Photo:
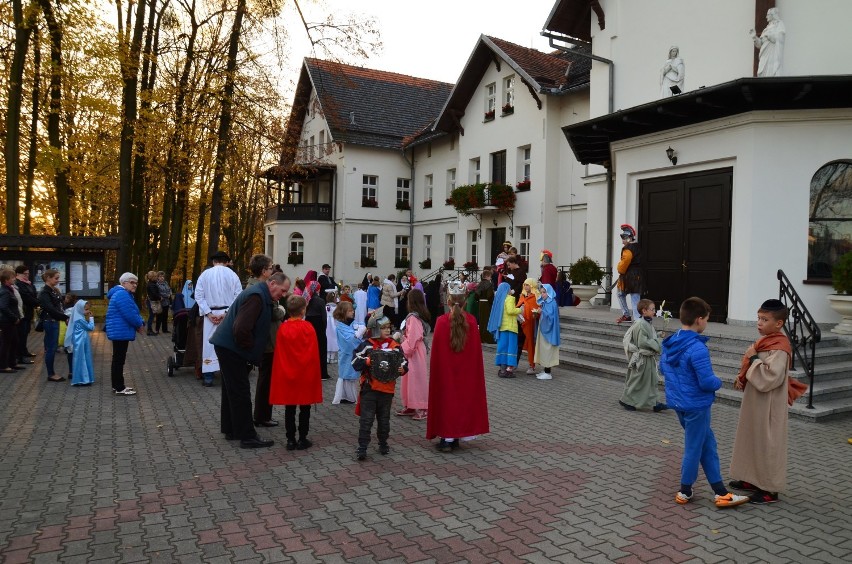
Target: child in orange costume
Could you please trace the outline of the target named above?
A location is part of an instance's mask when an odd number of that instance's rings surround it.
[[[322,387],[318,343],[315,330],[311,324],[304,319],[307,303],[302,296],[291,295],[287,300],[287,310],[289,318],[282,323],[277,334],[271,378],[269,404],[274,405],[285,405],[285,430],[287,438],[287,450],[304,450],[313,445],[307,438],[309,430],[311,404],[322,403]],[[296,441],[296,428],[295,415],[297,406],[300,407],[298,431],[300,438]]]
[[[526,373],[532,375],[536,375],[535,362],[536,328],[540,309],[537,300],[539,296],[538,287],[538,282],[531,278],[527,278],[523,284],[523,289],[516,305],[519,309],[523,304],[523,320],[520,325],[524,335],[523,350],[527,352],[529,367]]]

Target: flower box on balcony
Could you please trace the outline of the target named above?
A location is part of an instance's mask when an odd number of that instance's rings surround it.
[[[495,119],[496,110],[491,110],[484,113],[484,121],[491,121]]]
[[[514,110],[514,107],[510,104],[505,104],[502,108],[502,115],[508,115],[513,114]]]
[[[429,258],[418,263],[421,269],[422,269],[426,270],[431,269],[431,259]]]
[[[404,269],[408,269],[410,266],[410,260],[405,258],[396,258],[395,261],[394,267],[397,268]]]
[[[375,259],[367,256],[362,256],[360,260],[360,264],[361,268],[369,268],[376,267],[377,263]]]
[[[469,215],[483,209],[488,208],[503,212],[507,212],[515,208],[515,191],[507,185],[489,183],[458,186],[452,193],[450,199],[453,206],[460,215]]]
[[[403,211],[410,210],[410,203],[407,201],[403,200],[401,201],[397,201],[396,205],[396,209],[399,210]]]
[[[463,264],[463,268],[467,271],[469,272],[478,271],[479,269],[478,264],[474,261],[468,261]]]
[[[292,252],[288,254],[287,263],[291,265],[296,266],[303,263],[303,253],[298,253]]]
[[[446,261],[442,265],[445,270],[451,270],[455,268],[455,264],[454,259],[450,259]]]
[[[425,208],[431,208],[433,203],[433,200],[431,199],[424,201],[423,206]]]
[[[522,180],[517,183],[516,186],[517,191],[529,191],[531,186],[531,184],[530,180]]]
[[[378,203],[376,199],[374,198],[363,198],[362,201],[362,207],[378,208]]]

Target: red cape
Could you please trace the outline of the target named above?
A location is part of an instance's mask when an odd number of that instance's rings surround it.
[[[458,438],[483,434],[489,432],[489,424],[482,350],[478,326],[475,317],[465,312],[468,325],[467,337],[463,351],[456,353],[450,347],[450,314],[442,315],[436,322],[431,350],[428,413],[426,439],[437,437]]]
[[[290,319],[281,324],[277,334],[271,378],[269,404],[274,405],[308,405],[322,402],[322,388],[317,337],[312,325],[303,319]]]

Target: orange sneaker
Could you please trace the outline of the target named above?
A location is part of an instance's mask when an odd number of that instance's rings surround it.
[[[750,497],[741,495],[733,494],[729,492],[725,496],[715,495],[715,505],[719,508],[726,508],[735,507],[749,502]]]
[[[678,491],[675,497],[675,501],[679,504],[684,505],[690,502],[692,498],[692,494],[688,496],[679,491]]]

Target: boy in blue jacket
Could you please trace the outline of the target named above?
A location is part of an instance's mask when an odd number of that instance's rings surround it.
[[[722,386],[722,381],[714,374],[706,344],[709,338],[700,334],[706,329],[711,308],[702,298],[693,297],[685,300],[680,307],[679,317],[682,325],[681,329],[663,341],[660,368],[665,378],[666,399],[669,407],[674,409],[685,432],[680,488],[674,499],[679,504],[687,504],[693,497],[692,487],[698,476],[699,463],[715,493],[715,505],[720,508],[734,507],[749,502],[749,497],[728,492],[722,477],[715,436],[711,428],[711,408],[715,398],[715,391]]]

